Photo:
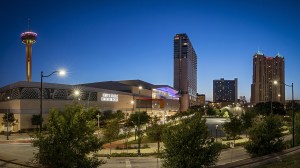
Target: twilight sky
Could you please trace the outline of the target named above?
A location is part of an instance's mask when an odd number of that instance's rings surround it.
[[[25,80],[25,45],[21,43],[20,34],[27,30],[27,18],[31,19],[30,29],[38,34],[37,42],[33,47],[33,81],[39,81],[39,75],[42,70],[47,74],[62,67],[68,69],[68,76],[64,78],[53,76],[46,78],[45,82],[76,84],[101,81],[139,79],[155,84],[165,84],[173,86],[173,38],[176,33],[187,33],[198,56],[198,93],[205,93],[208,100],[212,100],[212,88],[213,80],[222,78],[229,79],[238,78],[238,94],[250,100],[250,88],[252,80],[252,57],[258,49],[268,56],[275,56],[278,52],[285,57],[285,72],[287,84],[294,83],[295,99],[300,99],[300,80],[299,76],[300,54],[300,1],[292,0],[187,0],[182,1],[168,0],[79,0],[44,0],[14,0],[12,1],[0,1],[0,27],[2,39],[0,43],[0,87],[15,82]],[[291,99],[291,89],[286,87],[286,99]]]

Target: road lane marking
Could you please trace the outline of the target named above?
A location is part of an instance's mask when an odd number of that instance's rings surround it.
[[[126,158],[125,162],[126,168],[131,168],[131,164],[128,158],[127,160]]]

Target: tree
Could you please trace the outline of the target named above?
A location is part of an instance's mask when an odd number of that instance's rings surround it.
[[[208,107],[205,111],[206,115],[216,115],[217,113],[217,111],[218,109],[210,107],[209,105]]]
[[[7,125],[5,126],[9,125],[13,125],[16,120],[13,113],[4,113],[3,117],[2,118],[3,124]]]
[[[116,113],[113,113],[113,118],[118,119],[116,120],[120,121],[124,120],[125,116],[125,115],[121,110],[117,110]]]
[[[283,123],[280,117],[275,115],[270,115],[263,118],[259,119],[256,120],[255,125],[252,126],[249,130],[249,143],[248,141],[245,147],[248,153],[249,153],[253,156],[260,156],[276,152],[278,152],[284,149],[284,144],[283,140],[282,127]]]
[[[100,149],[102,145],[102,143],[97,137],[93,135],[96,129],[95,124],[93,113],[88,113],[81,105],[73,104],[75,105],[66,106],[64,111],[59,111],[55,109],[52,109],[49,114],[47,126],[47,131],[40,133],[39,132],[35,134],[35,139],[32,146],[38,147],[39,151],[35,155],[35,160],[41,165],[45,167],[64,167],[68,168],[83,167],[97,167],[103,162],[94,157],[88,157],[87,155]]]
[[[32,125],[36,125],[38,127],[43,120],[40,116],[41,115],[33,115],[31,119],[31,121]]]
[[[148,123],[150,119],[150,116],[146,113],[148,112],[136,112],[132,114],[131,114],[127,122],[128,124],[128,125],[132,126],[136,126],[137,127],[138,141],[138,150],[140,149],[141,141],[142,141],[143,131],[141,129],[141,125]]]
[[[243,128],[246,130],[251,127],[252,127],[253,122],[255,118],[257,115],[252,109],[248,109],[246,112],[241,115],[242,125],[243,123]]]
[[[273,114],[283,115],[286,115],[286,110],[284,108],[284,104],[283,104],[279,102],[272,102],[272,104],[273,110],[272,108]]]
[[[104,138],[110,143],[110,156],[111,154],[111,144],[112,140],[116,139],[118,137],[120,130],[119,123],[118,125],[118,121],[117,119],[113,119],[108,122],[107,123],[105,127],[104,133],[102,134],[104,134]]]
[[[221,150],[220,144],[214,142],[210,135],[207,127],[205,123],[206,121],[201,119],[201,115],[196,113],[192,118],[183,119],[181,123],[176,125],[172,125],[167,128],[163,130],[163,140],[165,148],[163,159],[164,157],[163,165],[168,168],[175,168],[198,167],[206,167],[212,165],[216,162]]]
[[[295,129],[294,127],[295,131],[295,145],[299,145],[300,143],[300,113],[296,113],[295,116]]]
[[[203,113],[204,111],[204,107],[200,105],[195,105],[190,107],[189,106],[188,112],[189,110],[191,114],[192,113],[198,112]]]
[[[108,122],[113,119],[117,119],[119,122],[123,120],[125,116],[125,114],[120,110],[119,110],[115,112],[114,112],[111,110],[106,110],[102,112],[99,111],[99,110],[91,108],[90,110],[89,108],[89,112],[94,114],[93,115],[95,120],[98,121],[97,115],[99,114],[100,116],[99,121],[99,125],[103,126],[104,128],[107,123]]]
[[[113,118],[113,111],[111,110],[106,110],[102,112],[102,119],[104,120],[108,120]]]
[[[239,136],[243,129],[243,127],[241,119],[240,119],[236,116],[231,116],[230,118],[230,122],[225,122],[223,125],[224,132],[226,133],[227,137],[227,138],[235,140]]]
[[[220,110],[219,116],[226,118],[228,118],[233,115],[228,108],[224,108]]]
[[[272,105],[272,112],[273,114],[284,115],[286,114],[286,112],[284,108],[284,105],[282,103],[278,102],[260,102],[262,103],[257,103],[254,107],[255,112],[257,112],[259,114],[263,115],[267,115],[271,114],[271,103]]]
[[[138,126],[138,125],[142,125],[148,123],[150,119],[150,116],[146,113],[148,112],[137,112],[133,113],[129,116],[128,123],[132,125],[132,124]]]
[[[300,104],[294,101],[293,108],[292,107],[292,101],[289,101],[286,105],[286,110],[288,114],[288,115],[292,116],[292,113],[294,107],[294,112],[296,113],[300,112]]]
[[[157,116],[154,116],[151,121],[151,125],[152,126],[148,127],[147,134],[149,138],[155,141],[157,141],[158,151],[158,155],[160,152],[160,143],[162,139],[162,135],[163,131],[165,125],[159,124],[158,125],[159,119]]]
[[[286,110],[292,110],[292,103],[294,107],[295,112],[296,111],[300,111],[300,104],[294,101],[294,105],[292,102],[293,101],[289,101],[286,105]]]

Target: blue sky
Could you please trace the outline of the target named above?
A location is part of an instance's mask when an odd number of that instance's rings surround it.
[[[212,100],[212,80],[221,78],[230,79],[238,78],[239,86],[239,95],[250,99],[250,88],[252,80],[252,57],[258,49],[268,56],[275,56],[278,51],[285,57],[286,84],[295,83],[295,99],[300,99],[300,79],[298,75],[300,59],[300,2],[291,0],[218,0],[179,1],[171,0],[129,0],[59,1],[15,0],[13,1],[0,1],[0,15],[2,38],[0,42],[0,80],[0,87],[15,82],[25,80],[25,46],[21,43],[20,34],[27,30],[27,17],[31,18],[31,29],[38,34],[37,42],[33,47],[33,81],[39,81],[39,75],[42,70],[46,74],[62,67],[66,68],[69,72],[66,78],[53,77],[45,79],[45,82],[72,84],[113,80],[140,79],[155,84],[165,84],[173,86],[173,36],[177,33],[187,33],[198,56],[198,93],[203,93],[207,95],[207,99]],[[291,89],[286,87],[286,100],[291,98]]]

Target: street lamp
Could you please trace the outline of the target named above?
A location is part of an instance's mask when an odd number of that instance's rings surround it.
[[[95,116],[97,116],[98,122],[98,128],[100,128],[99,123],[99,119],[101,116],[99,113]]]
[[[42,108],[43,102],[42,104],[43,96],[43,78],[45,77],[49,77],[55,73],[58,73],[59,76],[64,76],[66,75],[66,71],[64,70],[56,70],[58,71],[53,71],[51,74],[47,75],[43,75],[43,71],[41,71],[40,78],[40,129],[39,127],[41,133],[42,128],[42,124],[43,120],[42,115]]]
[[[140,86],[138,87],[139,91],[139,108],[138,123],[138,156],[140,156],[140,144],[141,146],[140,142],[141,144],[140,139],[141,141],[140,136],[140,91],[143,89],[142,86]]]
[[[75,96],[79,96],[80,95],[80,91],[79,90],[75,90],[74,93]]]
[[[7,140],[9,140],[8,128],[9,122],[9,109],[7,109],[7,119],[6,117],[7,121],[6,120],[7,124],[7,131],[6,132]],[[7,100],[10,100],[10,98],[8,95]]]
[[[131,100],[130,103],[132,106],[132,114],[134,110],[134,100]]]
[[[290,85],[288,85],[283,82],[280,82],[283,84],[288,87],[291,87],[292,89],[292,147],[294,147],[295,133],[295,120],[294,122],[295,118],[294,105],[294,94],[293,83]],[[278,81],[274,81],[274,84],[277,85],[278,83]]]
[[[216,143],[217,141],[217,135],[218,125],[217,123],[215,127],[216,135]]]
[[[77,100],[80,100],[80,95],[81,93],[79,89],[76,89],[73,91],[74,99],[76,96]]]
[[[7,126],[6,124],[7,128],[7,133],[6,131],[7,140],[9,140],[9,136],[8,138],[9,134],[8,132],[9,120],[9,109],[7,109],[7,122],[6,120],[7,124],[6,122]]]

